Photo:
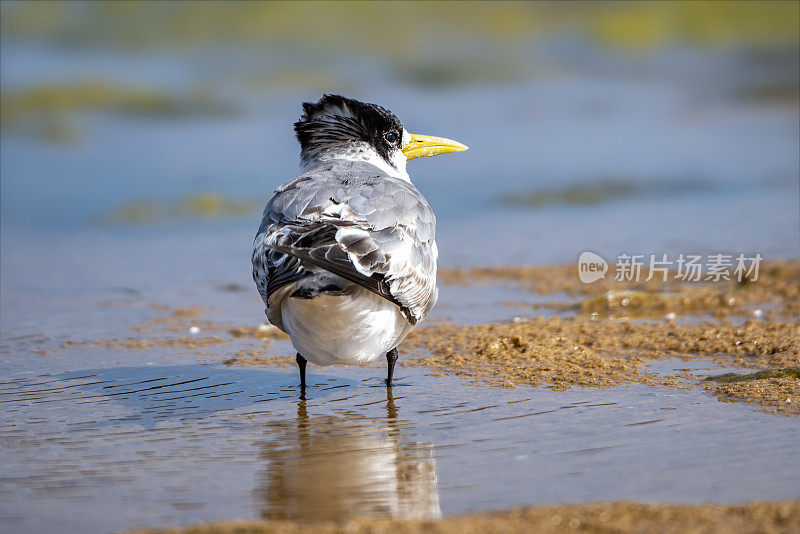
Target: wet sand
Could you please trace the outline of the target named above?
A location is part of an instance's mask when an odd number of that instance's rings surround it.
[[[729,400],[733,401],[742,400],[760,405],[765,412],[787,415],[800,416],[800,378],[796,373],[792,375],[773,378],[758,379],[721,384],[713,382],[705,386],[706,390],[714,394],[721,400]]]
[[[420,328],[411,334],[403,347],[416,363],[505,386],[526,385],[562,389],[573,386],[609,387],[634,382],[665,387],[701,386],[724,400],[741,400],[761,405],[768,412],[800,416],[800,379],[795,375],[780,377],[760,377],[737,384],[705,384],[679,376],[664,376],[642,371],[644,361],[673,356],[688,360],[695,358],[713,358],[719,365],[778,370],[800,365],[800,261],[765,263],[756,281],[711,283],[646,281],[641,283],[617,282],[611,276],[592,284],[581,284],[574,266],[484,268],[444,270],[441,279],[449,284],[513,282],[523,289],[545,295],[567,295],[567,299],[541,303],[535,307],[557,310],[562,314],[549,318],[517,318],[512,323],[463,326],[444,324]]]
[[[675,272],[670,271],[665,282],[662,273],[653,273],[651,280],[649,270],[644,266],[638,281],[617,281],[610,270],[603,279],[585,285],[578,279],[577,265],[521,266],[456,269],[442,269],[439,275],[442,283],[468,286],[485,283],[511,282],[521,289],[544,295],[564,295],[569,298],[544,303],[543,307],[567,311],[596,313],[600,315],[660,318],[669,313],[680,315],[712,314],[716,319],[739,315],[744,316],[761,309],[760,315],[768,319],[778,318],[798,320],[800,316],[800,260],[765,262],[761,264],[757,279],[706,281],[683,281],[675,279]]]
[[[573,386],[609,387],[634,382],[663,387],[687,387],[700,384],[699,379],[689,380],[679,375],[665,376],[643,371],[645,361],[673,356],[688,360],[695,358],[713,358],[719,365],[778,370],[798,365],[800,361],[800,323],[748,321],[742,325],[702,323],[698,324],[677,324],[673,322],[635,323],[628,321],[599,320],[589,316],[575,317],[526,320],[511,323],[469,326],[439,325],[420,329],[414,332],[403,347],[411,356],[410,364],[424,365],[504,386],[525,385],[563,389]],[[764,378],[755,380],[745,389],[728,385],[713,387],[706,385],[708,390],[726,398],[761,403],[773,412],[798,415],[797,377],[786,378],[788,385]]]
[[[239,521],[204,524],[184,528],[141,530],[138,533],[211,534],[250,534],[263,533],[286,534],[316,533],[337,534],[419,533],[430,532],[443,534],[492,532],[515,533],[544,532],[636,533],[657,530],[662,533],[773,533],[796,532],[800,522],[800,501],[781,502],[757,502],[740,505],[661,505],[624,502],[518,508],[513,510],[452,517],[434,521],[402,521],[363,519],[353,520],[343,523],[322,523],[306,524],[283,521]]]

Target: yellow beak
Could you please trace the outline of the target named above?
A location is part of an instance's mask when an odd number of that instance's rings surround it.
[[[411,134],[411,139],[402,150],[407,159],[410,160],[420,157],[434,156],[440,154],[468,150],[467,146],[456,141],[444,138],[417,134]]]

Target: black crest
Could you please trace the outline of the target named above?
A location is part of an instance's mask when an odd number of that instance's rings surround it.
[[[350,145],[357,143],[369,143],[383,159],[391,163],[389,153],[402,147],[403,125],[392,112],[378,105],[362,102],[339,95],[325,94],[317,103],[303,103],[303,114],[300,120],[294,124],[296,136],[301,146],[301,154],[304,158],[328,150],[346,149]]]

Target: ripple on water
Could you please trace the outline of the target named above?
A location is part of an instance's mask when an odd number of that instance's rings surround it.
[[[395,387],[386,391],[380,367],[312,369],[307,399],[299,399],[294,370],[239,369],[213,365],[184,365],[101,368],[48,374],[22,373],[5,378],[0,386],[0,466],[1,519],[12,531],[57,528],[63,531],[99,532],[147,524],[173,524],[236,517],[288,518],[302,520],[341,519],[358,515],[429,518],[441,515],[526,504],[623,499],[684,502],[798,498],[796,445],[800,440],[800,426],[794,420],[762,414],[746,405],[721,403],[701,391],[665,390],[637,385],[605,389],[577,388],[558,393],[545,388],[501,389],[479,386],[461,378],[433,375],[420,368],[403,369]]]

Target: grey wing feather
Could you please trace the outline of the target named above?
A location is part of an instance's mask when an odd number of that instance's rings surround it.
[[[412,324],[425,317],[437,300],[436,273],[435,217],[426,200],[411,184],[384,174],[370,166],[350,163],[346,165],[332,165],[317,169],[283,184],[267,206],[256,238],[253,256],[254,277],[265,302],[269,308],[269,297],[285,285],[310,275],[315,268],[322,269],[344,278],[396,303]]]
[[[312,249],[304,249],[275,244],[269,247],[281,253],[293,256],[302,262],[319,267],[367,289],[383,297],[396,303],[408,316],[412,313],[392,296],[390,289],[384,278],[376,273],[368,277],[360,273],[351,267],[345,255],[338,260],[334,259],[335,255],[322,252],[320,248]],[[331,247],[329,251],[335,249]]]

